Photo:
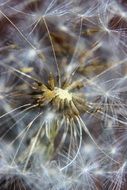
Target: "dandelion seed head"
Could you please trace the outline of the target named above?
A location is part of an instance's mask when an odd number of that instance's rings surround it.
[[[116,1],[106,0],[66,1],[68,0],[31,0],[19,2],[16,0],[12,1],[8,0],[6,2],[2,1],[0,8],[0,26],[4,27],[0,31],[1,40],[0,53],[2,67],[7,68],[7,72],[0,67],[0,98],[1,110],[0,123],[1,128],[0,133],[5,143],[1,145],[3,154],[0,158],[1,173],[8,175],[7,170],[12,174],[22,174],[26,180],[36,177],[36,182],[37,188],[32,187],[32,189],[49,189],[56,190],[65,189],[70,190],[75,189],[88,190],[103,189],[103,185],[105,189],[121,189],[127,164],[123,161],[127,155],[125,151],[127,117],[126,104],[127,79],[126,70],[126,61],[122,56],[126,57],[126,23],[124,31],[118,19],[126,21],[127,19],[126,11]],[[108,177],[111,185],[106,185],[103,183]],[[56,160],[55,165],[51,164],[52,160]],[[58,163],[63,167],[57,168]],[[10,161],[8,165],[6,158]]]

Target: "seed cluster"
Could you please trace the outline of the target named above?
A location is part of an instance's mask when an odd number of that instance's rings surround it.
[[[79,81],[75,81],[74,83],[67,84],[60,88],[55,86],[55,80],[54,82],[53,79],[48,81],[48,86],[41,84],[36,88],[38,89],[39,87],[40,91],[39,93],[35,98],[39,106],[41,107],[45,106],[50,107],[58,113],[62,114],[62,116],[66,116],[68,118],[73,118],[76,116],[78,116],[87,111],[88,111],[88,107],[86,99],[84,94],[79,92],[77,92],[73,91],[77,88],[80,90],[79,88],[81,88],[84,86],[83,82]]]

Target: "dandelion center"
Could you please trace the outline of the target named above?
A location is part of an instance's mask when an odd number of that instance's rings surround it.
[[[68,90],[64,89],[66,90],[59,88],[56,87],[55,90],[56,96],[57,96],[62,100],[68,99],[66,100],[71,101],[72,99],[72,93],[69,93]]]
[[[48,85],[41,84],[41,85],[37,87],[38,91],[40,89],[39,93],[36,100],[36,95],[35,97],[36,101],[38,104],[38,106],[45,109],[45,107],[49,108],[49,106],[51,110],[54,110],[62,116],[64,116],[68,118],[73,118],[80,115],[88,110],[88,105],[86,101],[85,96],[81,93],[77,92],[76,89],[78,89],[82,87],[81,82],[77,81],[75,81],[69,84],[67,83],[66,85],[63,83],[61,88],[56,86],[55,84],[55,80],[52,78],[51,77],[48,81]],[[76,91],[73,91],[74,90]]]

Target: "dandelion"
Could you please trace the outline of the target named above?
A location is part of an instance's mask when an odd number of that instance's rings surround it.
[[[127,121],[126,117],[127,113],[126,108],[127,77],[126,70],[126,24],[126,14],[122,5],[118,6],[118,2],[109,0],[103,1],[98,0],[94,1],[73,1],[49,0],[45,1],[31,0],[19,2],[15,1],[1,1],[0,6],[0,26],[2,26],[0,33],[0,121],[1,130],[0,135],[1,154],[0,161],[1,168],[0,175],[0,189],[12,188],[28,189],[75,190],[81,189],[96,190],[106,189],[111,190],[123,190],[126,176],[126,127]]]

